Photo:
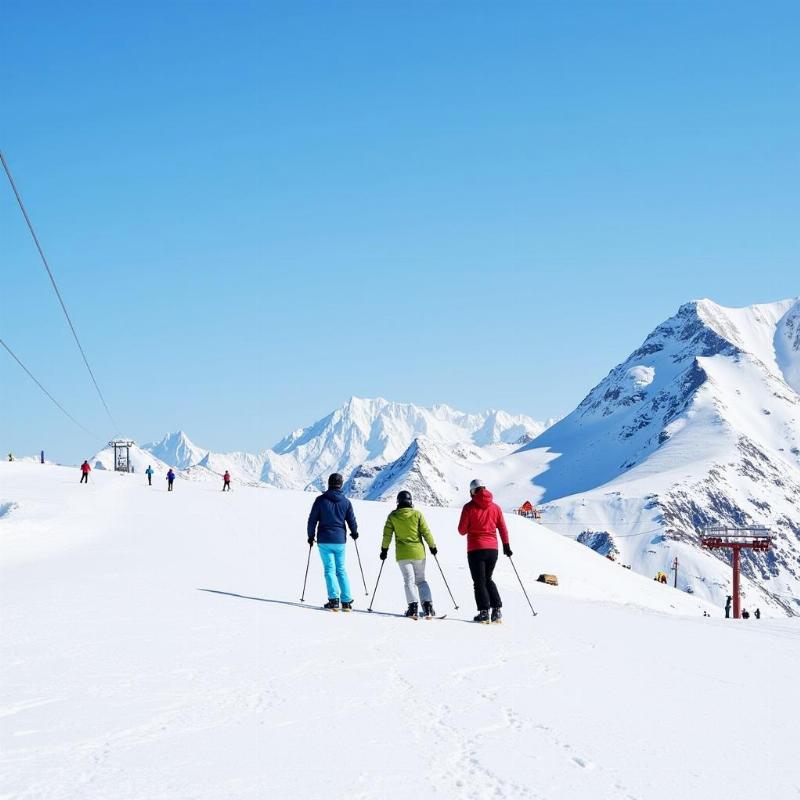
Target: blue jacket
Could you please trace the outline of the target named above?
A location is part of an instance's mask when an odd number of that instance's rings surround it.
[[[315,499],[308,519],[307,536],[309,540],[316,537],[319,544],[343,544],[346,540],[346,533],[345,522],[351,533],[357,532],[357,524],[351,502],[346,497],[342,491],[336,490],[328,490]]]

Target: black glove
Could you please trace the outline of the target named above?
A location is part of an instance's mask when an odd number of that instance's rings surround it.
[[[438,548],[434,546],[429,547],[429,548],[431,555],[436,556],[438,552]]]
[[[354,531],[350,533],[350,535],[353,540],[357,540],[359,537],[359,535],[357,531]]]
[[[510,548],[510,544],[504,542],[503,546],[503,550],[504,554],[508,557],[511,557],[513,554]]]
[[[308,543],[309,547],[313,547],[316,538],[312,537],[308,539]]]
[[[382,548],[380,552],[380,559],[382,560],[386,560],[388,553],[388,548]]]

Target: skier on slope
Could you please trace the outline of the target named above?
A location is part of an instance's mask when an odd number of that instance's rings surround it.
[[[352,610],[352,597],[345,562],[345,546],[348,527],[352,540],[358,539],[358,528],[352,505],[342,491],[343,479],[342,474],[334,473],[328,477],[328,490],[316,498],[312,506],[307,525],[307,538],[309,547],[313,546],[316,538],[323,567],[326,584],[328,601],[323,607],[332,611],[338,611],[341,603],[342,610],[348,612]]]
[[[168,491],[171,492],[173,491],[173,485],[176,477],[174,472],[172,468],[170,468],[167,473],[166,477],[168,484]]]
[[[726,599],[725,610],[725,617],[726,619],[730,617],[731,608],[732,600],[732,596],[728,595]]]
[[[228,470],[226,470],[223,476],[223,487],[222,491],[231,491],[231,478],[230,474]]]
[[[470,484],[470,494],[472,499],[463,507],[458,527],[459,534],[467,536],[467,551],[469,567],[473,581],[476,603],[479,613],[474,617],[474,621],[479,623],[502,622],[502,601],[492,576],[498,556],[497,539],[498,530],[503,543],[503,553],[510,558],[513,554],[510,548],[508,534],[502,511],[493,501],[493,497],[480,479],[473,479]],[[491,618],[489,613],[491,607]]]
[[[147,469],[145,471],[148,481],[148,485],[152,487],[152,477],[154,473],[154,470],[153,470],[151,465],[148,465]]]
[[[427,618],[435,617],[430,588],[425,578],[425,568],[426,560],[423,539],[427,543],[432,555],[436,555],[438,551],[429,527],[421,512],[413,508],[412,496],[409,491],[403,490],[397,496],[397,508],[389,514],[385,524],[380,555],[381,561],[386,559],[391,541],[394,535],[396,559],[404,580],[405,595],[408,606],[405,616],[418,619],[418,605],[415,584],[422,606],[422,615]]]
[[[91,471],[91,467],[86,459],[81,466],[81,474],[82,472],[80,483],[88,483],[89,473]]]

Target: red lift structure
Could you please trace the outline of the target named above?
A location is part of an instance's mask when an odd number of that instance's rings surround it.
[[[733,586],[732,590],[733,608],[733,618],[740,619],[740,554],[742,549],[764,552],[769,550],[772,540],[769,529],[761,526],[753,526],[735,527],[719,525],[707,526],[700,538],[702,546],[715,550],[732,550]]]

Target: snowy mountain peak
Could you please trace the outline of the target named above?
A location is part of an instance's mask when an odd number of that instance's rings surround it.
[[[574,411],[529,445],[527,449],[547,448],[563,454],[540,479],[545,485],[547,498],[580,491],[612,479],[645,460],[683,429],[687,421],[700,415],[709,420],[705,430],[737,430],[743,423],[740,397],[745,388],[728,368],[734,363],[752,364],[754,380],[762,382],[771,394],[800,383],[800,349],[796,348],[800,315],[796,299],[733,309],[705,299],[683,304],[674,315],[651,331],[641,346],[594,387]],[[709,446],[720,441],[719,435],[709,438]],[[796,395],[787,402],[796,402]]]
[[[162,460],[182,469],[202,467],[216,474],[230,467],[236,480],[259,481],[281,488],[324,489],[329,473],[336,471],[343,473],[357,496],[374,496],[368,480],[401,458],[408,464],[424,459],[441,458],[445,460],[484,462],[510,452],[538,435],[547,425],[522,415],[513,415],[498,409],[472,415],[443,404],[428,407],[393,402],[383,398],[364,398],[352,396],[341,407],[309,426],[295,430],[270,449],[255,455],[244,453],[215,454],[198,447],[181,431],[167,435],[159,442],[144,447]],[[437,504],[452,494],[452,489],[440,481]],[[428,443],[423,447],[438,448],[436,457],[418,451],[417,440]]]
[[[158,442],[143,444],[142,449],[148,451],[162,461],[180,469],[185,469],[200,463],[209,452],[196,446],[183,431],[179,431],[165,435],[163,439]]]

